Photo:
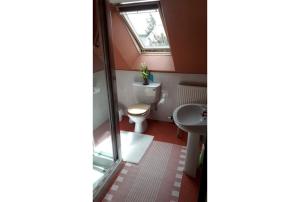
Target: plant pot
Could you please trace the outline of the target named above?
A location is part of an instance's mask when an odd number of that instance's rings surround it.
[[[144,78],[143,86],[144,85],[148,85],[149,83],[147,78]]]

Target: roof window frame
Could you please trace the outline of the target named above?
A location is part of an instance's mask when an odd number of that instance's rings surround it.
[[[141,54],[145,53],[146,54],[164,54],[166,55],[171,54],[171,49],[165,23],[165,21],[161,7],[159,1],[153,1],[147,2],[149,1],[145,2],[133,3],[119,4],[117,5],[117,9],[126,25],[127,29],[128,29],[130,34],[133,39],[136,46],[138,50]],[[129,23],[124,15],[122,15],[122,12],[140,11],[144,11],[142,10],[158,10],[161,19],[165,34],[167,38],[168,42],[168,48],[145,48],[138,38],[138,37],[132,27]]]

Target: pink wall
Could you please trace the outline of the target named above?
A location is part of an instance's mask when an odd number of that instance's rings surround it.
[[[198,73],[207,74],[207,48],[206,9],[206,0],[191,0],[187,1],[177,0],[161,0],[161,5],[166,23],[168,34],[170,44],[174,62],[176,72],[187,73]]]
[[[136,47],[132,38],[129,33],[125,24],[122,18],[116,10],[112,7],[112,25],[114,56],[115,63],[116,69],[123,70],[138,70],[141,62],[147,62],[149,69],[157,71],[174,71],[174,66],[173,61],[171,55],[152,55],[140,54]]]
[[[93,0],[93,71],[94,73],[103,69],[104,69],[104,61],[103,46],[101,38],[101,36],[99,36],[99,33],[101,33],[100,23],[99,21],[98,14],[99,16],[98,9],[97,10],[99,1],[95,0]]]
[[[112,7],[112,31],[113,35],[114,61],[117,70],[138,70],[141,62],[146,62],[150,70],[155,71],[186,73],[199,73],[206,74],[206,0],[189,0],[188,2],[180,0],[161,0],[161,5],[167,28],[167,32],[171,48],[171,55],[140,54],[137,49],[122,18],[116,10],[116,9]]]

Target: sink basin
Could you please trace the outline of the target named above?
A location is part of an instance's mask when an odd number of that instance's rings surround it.
[[[204,111],[207,111],[207,106],[203,104],[186,104],[178,107],[174,110],[173,114],[173,118],[176,125],[181,129],[188,133],[187,150],[186,160],[184,170],[186,174],[192,177],[196,177],[197,166],[200,152],[199,147],[200,136],[203,135],[205,136],[206,134],[207,118],[202,116]]]
[[[182,105],[175,109],[173,115],[174,121],[179,128],[187,132],[198,133],[200,133],[207,124],[207,120],[205,116],[204,118],[202,115],[204,111],[208,111],[206,105],[200,104],[184,104],[186,105]]]

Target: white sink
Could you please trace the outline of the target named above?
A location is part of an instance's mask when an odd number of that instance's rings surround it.
[[[202,115],[204,111],[207,111],[207,106],[202,104],[186,104],[178,107],[174,110],[173,114],[173,118],[176,125],[181,129],[188,132],[187,152],[185,165],[184,172],[188,175],[192,177],[196,177],[197,166],[200,152],[199,147],[200,135],[206,135],[207,117]]]
[[[203,127],[203,125],[207,125],[207,121],[205,117],[202,116],[203,112],[207,110],[206,105],[200,104],[184,104],[186,105],[182,105],[175,109],[173,116],[175,122],[178,127],[187,132],[200,133]]]

